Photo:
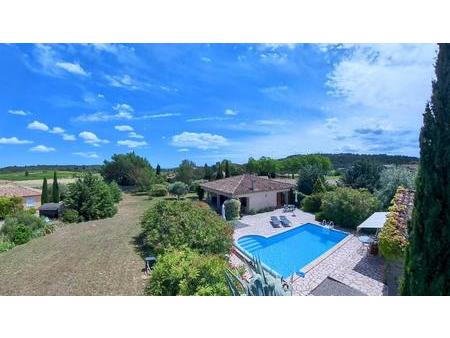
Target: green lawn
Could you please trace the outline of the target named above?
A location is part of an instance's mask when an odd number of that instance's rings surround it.
[[[21,172],[5,173],[0,173],[0,180],[22,181],[33,180],[42,180],[45,176],[48,180],[53,178],[53,171],[29,171],[28,175],[25,174],[25,170]],[[68,171],[57,171],[57,178],[72,178],[80,173]]]

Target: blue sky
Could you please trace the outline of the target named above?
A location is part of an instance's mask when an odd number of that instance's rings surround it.
[[[344,152],[419,155],[418,136],[425,104],[430,95],[436,46],[428,44],[329,45],[325,44],[109,44],[0,44],[0,166],[42,164],[98,164],[115,153],[133,151],[148,158],[153,165],[159,163],[164,167],[176,166],[182,159],[188,158],[199,164],[212,163],[225,158],[244,163],[250,157],[271,156],[276,158],[292,154],[316,152]]]

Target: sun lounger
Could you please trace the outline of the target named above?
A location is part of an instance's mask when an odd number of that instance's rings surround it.
[[[279,218],[281,222],[281,223],[284,227],[288,227],[291,226],[291,222],[289,220],[286,216],[280,216]]]
[[[271,216],[271,218],[270,222],[272,226],[272,227],[276,228],[280,228],[280,222],[278,218],[279,217],[273,216]]]

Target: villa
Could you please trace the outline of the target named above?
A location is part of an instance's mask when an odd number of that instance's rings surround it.
[[[41,191],[37,190],[38,189],[26,188],[9,182],[7,183],[0,183],[0,197],[18,197],[22,198],[23,204],[25,208],[36,208],[40,206],[41,200]]]
[[[268,208],[279,208],[293,200],[293,194],[294,184],[259,176],[245,174],[243,175],[226,178],[201,184],[202,189],[206,192],[206,200],[215,210],[220,211],[221,207],[225,200],[233,198],[238,199],[241,203],[241,213],[247,213],[251,210],[257,211]]]

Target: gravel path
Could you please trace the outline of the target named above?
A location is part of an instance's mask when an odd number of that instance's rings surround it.
[[[143,261],[136,249],[135,238],[140,233],[139,218],[151,203],[146,196],[134,196],[126,194],[119,205],[119,212],[112,218],[62,226],[54,233],[45,237],[37,238],[0,255],[0,295],[143,295],[145,281],[142,269],[144,265]]]

